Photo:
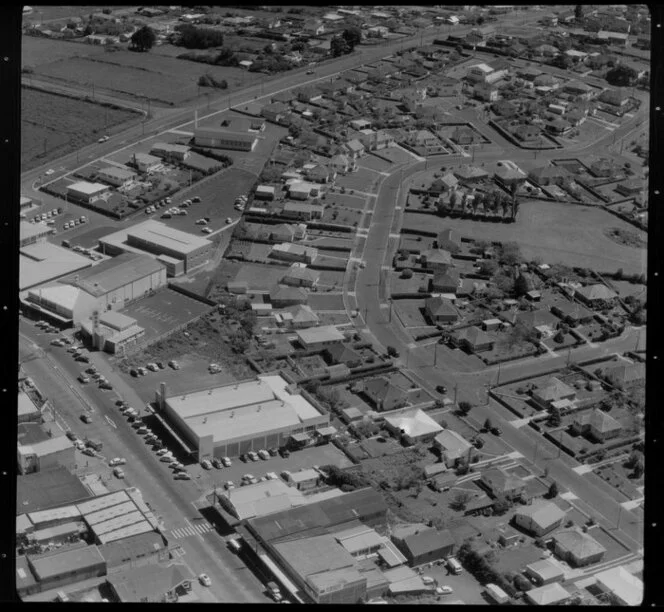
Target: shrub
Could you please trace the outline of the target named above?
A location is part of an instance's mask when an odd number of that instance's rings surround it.
[[[401,278],[406,279],[411,279],[413,276],[413,270],[409,268],[406,268],[402,271]]]

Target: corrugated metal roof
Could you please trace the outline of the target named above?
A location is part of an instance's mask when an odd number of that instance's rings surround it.
[[[52,554],[37,556],[28,556],[31,565],[35,575],[39,581],[44,581],[62,575],[71,574],[89,568],[101,565],[105,565],[105,561],[101,555],[97,546],[92,545],[69,549],[62,550]]]

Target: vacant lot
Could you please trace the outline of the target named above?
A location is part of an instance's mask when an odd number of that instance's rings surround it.
[[[388,147],[377,152],[382,157],[392,160],[392,162],[396,164],[400,164],[404,163],[411,162],[415,159],[415,156],[407,151],[400,147],[394,147]]]
[[[310,294],[308,300],[308,305],[314,310],[328,311],[344,310],[343,294]]]
[[[367,155],[357,162],[356,162],[358,167],[371,169],[380,172],[388,171],[392,166],[392,164],[374,155]]]
[[[171,290],[164,290],[151,297],[146,298],[124,309],[123,313],[137,320],[138,324],[145,329],[147,338],[155,337],[191,320],[201,314],[210,310],[209,306]]]
[[[548,264],[559,262],[571,266],[587,267],[601,271],[614,271],[622,266],[626,273],[645,272],[647,251],[617,244],[605,235],[605,229],[616,228],[636,232],[645,238],[645,232],[639,232],[630,225],[597,208],[538,202],[523,202],[520,207],[516,222],[509,224],[480,223],[465,219],[438,218],[430,215],[410,214],[405,216],[404,227],[421,230],[438,231],[448,227],[473,238],[505,242],[514,241],[520,244],[523,255],[527,258],[539,257]]]
[[[381,175],[370,170],[360,169],[359,170],[344,176],[338,176],[335,182],[338,187],[344,187],[348,190],[356,190],[366,192],[373,192],[376,185],[380,179]]]
[[[394,302],[394,309],[404,327],[420,327],[427,326],[428,324],[422,312],[424,305],[424,300],[399,300]]]
[[[137,54],[126,50],[89,57],[73,57],[52,62],[35,68],[35,74],[57,81],[78,84],[105,90],[132,98],[147,97],[156,102],[172,106],[197,97],[206,88],[198,88],[197,81],[202,74],[208,73],[218,80],[227,80],[230,90],[250,84],[249,80],[256,77],[238,68],[214,66],[152,54]]]
[[[363,210],[365,203],[365,197],[358,195],[352,195],[336,193],[328,195],[324,203],[328,206],[337,206],[349,208],[356,210]]]
[[[95,142],[101,133],[132,120],[138,120],[139,114],[127,110],[106,106],[30,88],[22,88],[21,97],[21,168],[25,171],[50,160],[55,159]]]

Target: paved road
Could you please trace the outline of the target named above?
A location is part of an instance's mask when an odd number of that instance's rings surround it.
[[[222,538],[203,518],[193,504],[204,492],[195,481],[175,481],[171,472],[165,463],[160,463],[151,449],[129,425],[114,405],[119,393],[138,410],[144,408],[144,402],[110,368],[104,358],[96,354],[92,354],[93,361],[114,387],[114,391],[102,391],[92,385],[80,386],[74,379],[87,365],[78,363],[62,348],[50,347],[47,343],[53,337],[42,333],[31,324],[23,320],[19,324],[21,352],[24,356],[31,352],[38,352],[31,343],[41,344],[46,356],[24,361],[23,367],[27,375],[33,379],[42,392],[52,400],[57,413],[57,420],[66,429],[71,429],[81,438],[85,436],[99,438],[103,444],[102,455],[108,460],[113,457],[127,458],[125,469],[128,485],[138,487],[146,500],[163,522],[166,531],[179,530],[185,537],[170,542],[181,546],[187,553],[182,560],[197,574],[205,572],[213,579],[212,592],[220,602],[266,602],[262,585],[251,572],[243,571],[236,556],[229,551]],[[89,458],[77,452],[79,473],[101,473],[106,480],[112,480],[111,471],[104,462],[94,458]],[[77,387],[80,394],[93,409],[93,422],[87,426],[79,418],[85,408],[72,392],[71,386]],[[198,529],[191,528],[198,525],[204,525]]]

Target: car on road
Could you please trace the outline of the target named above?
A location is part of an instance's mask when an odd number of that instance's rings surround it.
[[[210,587],[212,583],[211,584],[211,580],[207,574],[204,573],[199,576],[199,580],[203,586]]]
[[[490,432],[494,435],[499,436],[502,434],[502,430],[498,427],[493,426],[495,427],[490,428]]]
[[[204,458],[201,462],[201,466],[205,469],[208,470],[212,469],[212,464],[209,460],[205,459]]]
[[[109,137],[108,135],[104,135],[98,139],[98,143],[102,143],[107,141],[108,139],[109,141]]]
[[[92,449],[86,447],[82,449],[82,453],[88,456],[94,457],[96,456],[96,452]]]
[[[180,472],[175,473],[174,478],[177,480],[191,480],[191,476],[188,472],[184,471],[180,471]]]
[[[315,74],[315,71],[310,69],[311,70],[307,70],[306,73],[307,75],[311,75]]]
[[[118,399],[117,401],[116,399],[115,405],[119,407],[125,405],[125,401],[120,399]]]
[[[231,550],[236,553],[239,553],[242,547],[240,538],[232,538],[228,540],[228,545]]]
[[[105,381],[103,381],[98,384],[99,388],[105,390],[113,390],[113,388],[111,384]]]
[[[66,432],[66,436],[69,440],[74,441],[78,440],[77,439],[77,437],[75,433],[70,430]]]
[[[441,394],[447,394],[447,387],[443,385],[437,385],[436,387],[436,391]]]
[[[268,593],[272,596],[275,601],[281,601],[283,598],[280,590],[278,586],[274,581],[271,581],[266,584]]]
[[[229,457],[222,457],[221,461],[224,467],[231,467],[232,463],[232,462]]]
[[[57,347],[61,347],[64,346],[64,343],[59,339],[53,339],[50,344]]]
[[[82,374],[78,376],[78,379],[81,384],[86,384],[90,382],[90,378],[89,377],[84,375],[85,374]]]
[[[212,465],[217,469],[221,469],[223,466],[222,462],[217,458],[213,458],[212,461]]]
[[[124,479],[125,475],[123,468],[117,467],[113,470],[113,474],[119,479]]]
[[[126,459],[117,457],[109,461],[109,466],[113,467],[123,465],[127,463]]]
[[[45,175],[49,176],[53,174],[54,174],[55,171],[52,169],[48,169],[45,173]]]
[[[453,593],[453,589],[449,586],[448,585],[444,585],[436,588],[436,593],[440,595],[443,594],[449,594]]]
[[[87,424],[89,424],[93,422],[93,421],[90,415],[86,414],[82,414],[80,417],[83,422]]]
[[[231,217],[227,217],[225,220],[226,225],[227,224],[231,224],[232,223],[232,219]]]

